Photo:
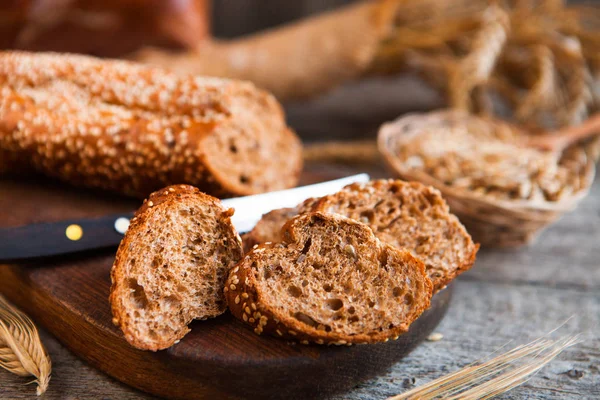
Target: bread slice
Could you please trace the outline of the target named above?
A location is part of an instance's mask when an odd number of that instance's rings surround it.
[[[224,290],[228,305],[233,315],[251,325],[257,334],[265,333],[306,343],[310,342],[334,344],[370,343],[384,341],[405,332],[413,321],[429,306],[432,293],[432,284],[425,271],[424,265],[407,251],[395,248],[378,240],[366,225],[339,215],[309,212],[287,222],[283,229],[283,242],[258,245],[231,271]]]
[[[472,267],[479,247],[472,239],[457,217],[451,214],[448,206],[437,189],[415,182],[406,182],[399,180],[377,180],[362,184],[350,184],[336,194],[323,197],[317,201],[311,200],[298,206],[297,209],[277,210],[265,215],[253,231],[248,234],[245,240],[253,244],[280,240],[281,228],[289,216],[295,213],[316,212],[337,213],[367,224],[379,239],[395,247],[408,249],[425,263],[428,274],[434,285],[434,291],[438,291],[458,275]]]
[[[127,341],[136,348],[155,351],[170,347],[189,332],[188,324],[194,319],[204,319],[220,315],[227,308],[222,289],[229,270],[242,256],[241,240],[231,222],[232,209],[224,209],[219,200],[202,193],[196,188],[186,185],[169,186],[152,194],[136,213],[119,247],[111,273],[112,284],[110,298],[114,323],[121,328]]]

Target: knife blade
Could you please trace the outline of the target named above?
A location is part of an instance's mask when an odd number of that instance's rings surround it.
[[[118,246],[126,231],[133,213],[109,215],[97,218],[70,220],[46,223],[40,223],[8,228],[0,228],[0,262],[11,262],[46,257],[50,257],[98,249]],[[275,209],[289,207],[294,207],[309,197],[319,197],[337,192],[346,185],[357,182],[366,182],[370,179],[366,173],[339,179],[291,189],[243,197],[221,200],[225,208],[234,208],[235,212],[232,218],[232,222],[238,232],[243,233],[251,230],[264,214]]]

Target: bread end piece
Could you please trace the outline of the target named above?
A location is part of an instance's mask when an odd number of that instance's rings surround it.
[[[189,332],[188,324],[194,319],[204,319],[214,317],[224,312],[226,305],[222,290],[228,271],[242,256],[241,241],[230,220],[233,210],[223,208],[219,200],[201,192],[196,188],[186,185],[174,185],[151,194],[136,213],[119,247],[111,273],[112,284],[110,298],[114,323],[123,331],[126,340],[133,346],[140,349],[155,351],[170,347]]]
[[[25,167],[77,186],[100,188],[142,198],[154,191],[174,183],[188,183],[200,188],[204,192],[220,197],[242,196],[296,187],[302,168],[302,144],[296,134],[287,126],[283,108],[272,95],[248,82],[197,76],[178,76],[162,70],[125,61],[100,59],[83,55],[17,52],[0,52],[0,88],[2,95],[0,106],[0,170],[20,171]]]

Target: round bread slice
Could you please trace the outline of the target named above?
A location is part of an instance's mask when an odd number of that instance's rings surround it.
[[[136,348],[155,351],[170,347],[189,332],[188,324],[194,319],[204,319],[220,315],[227,308],[222,289],[228,272],[243,255],[240,238],[230,220],[233,210],[224,208],[218,199],[211,197],[188,185],[177,185],[168,187],[152,194],[136,213],[119,247],[111,273],[112,284],[110,298],[114,323],[121,328],[127,341]]]
[[[451,214],[447,204],[438,189],[415,182],[407,182],[400,180],[375,180],[370,182],[351,184],[335,194],[323,197],[316,201],[312,200],[302,204],[295,209],[276,210],[265,215],[245,239],[249,244],[263,243],[269,241],[277,242],[280,238],[281,228],[294,213],[319,212],[340,214],[368,225],[379,239],[395,247],[406,249],[425,263],[428,274],[434,285],[434,292],[443,288],[458,275],[471,268],[474,263],[479,246],[474,241],[455,215]]]
[[[228,305],[233,315],[252,326],[257,334],[265,333],[303,343],[333,344],[374,343],[396,337],[407,330],[412,322],[429,306],[432,293],[432,284],[425,271],[424,264],[405,250],[401,250],[379,241],[366,225],[339,215],[319,213],[302,214],[284,225],[283,242],[258,245],[231,271],[224,290]]]

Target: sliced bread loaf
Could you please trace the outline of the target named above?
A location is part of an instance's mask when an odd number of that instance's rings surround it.
[[[224,312],[226,305],[222,290],[229,270],[242,256],[241,240],[230,220],[233,210],[224,209],[219,200],[204,194],[192,186],[178,185],[168,187],[152,194],[136,213],[119,247],[111,273],[112,284],[110,299],[114,323],[121,328],[127,341],[136,348],[155,351],[171,346],[189,332],[188,324],[194,319],[204,319],[216,316]]]
[[[470,236],[457,217],[450,213],[448,206],[437,189],[415,182],[406,182],[399,180],[377,180],[362,184],[350,184],[336,194],[323,197],[317,201],[311,200],[302,204],[295,209],[277,210],[267,214],[263,218],[245,239],[250,244],[263,243],[269,241],[277,242],[280,238],[281,227],[294,212],[302,213],[319,211],[329,213],[337,213],[367,224],[379,239],[395,247],[408,249],[425,263],[428,274],[434,285],[434,291],[438,291],[458,275],[472,267],[479,246],[474,244]]]
[[[0,158],[0,169],[11,173],[28,168],[75,185],[106,189],[143,198],[153,191],[174,183],[187,183],[199,187],[203,191],[219,197],[241,196],[289,188],[297,184],[302,165],[302,145],[297,136],[287,127],[283,109],[274,97],[249,83],[208,77],[178,76],[163,70],[125,61],[101,59],[86,56],[48,53],[0,52]],[[12,157],[3,157],[6,152]]]
[[[306,343],[310,342],[334,344],[369,343],[383,341],[393,338],[406,331],[411,323],[429,306],[432,293],[432,284],[425,271],[424,265],[407,251],[395,248],[378,240],[366,225],[340,215],[319,213],[307,213],[288,221],[283,229],[282,242],[258,245],[231,271],[225,287],[227,303],[233,315],[251,325],[258,334],[265,333]]]

